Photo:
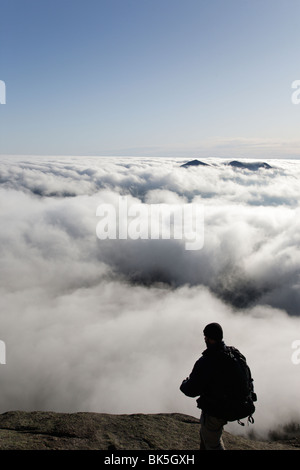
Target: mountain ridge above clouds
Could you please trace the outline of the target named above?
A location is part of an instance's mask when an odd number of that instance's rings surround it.
[[[272,168],[270,165],[265,162],[248,162],[246,163],[238,161],[234,160],[236,161],[231,161],[228,165],[233,166],[231,167],[246,169],[255,171],[261,168],[267,169],[271,169]]]
[[[168,450],[195,451],[199,450],[199,419],[181,413],[135,414],[116,414],[85,412],[70,413],[11,411],[0,415],[0,450],[106,450],[110,451],[127,450],[144,450],[148,451],[161,450]],[[230,434],[225,429],[223,436],[224,443],[227,450],[300,450],[300,437],[270,441],[263,441]]]
[[[208,164],[203,162],[196,159],[191,161],[190,161],[181,165],[181,167],[188,168],[186,167],[195,166],[211,166]]]
[[[256,171],[261,168],[266,169],[271,169],[272,167],[268,163],[264,162],[243,162],[236,160],[234,160],[228,163],[225,163],[226,166],[230,166],[234,168],[246,169],[249,170]],[[183,164],[179,167],[187,168],[189,167],[202,166],[213,166],[198,160],[197,159],[190,161]]]

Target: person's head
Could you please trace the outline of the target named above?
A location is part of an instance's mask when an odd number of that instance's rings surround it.
[[[203,331],[206,344],[212,344],[223,341],[223,331],[221,325],[217,323],[211,323],[207,325],[206,326]]]

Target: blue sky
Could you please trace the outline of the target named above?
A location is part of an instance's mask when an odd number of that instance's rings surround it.
[[[6,105],[0,105],[0,154],[197,156],[288,157],[300,156],[300,106],[291,103],[292,81],[300,79],[299,57],[300,53],[300,0],[0,0],[1,14],[0,47],[0,79],[6,83]]]

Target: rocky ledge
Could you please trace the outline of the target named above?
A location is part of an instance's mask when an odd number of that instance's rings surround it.
[[[177,413],[165,414],[144,414],[118,415],[86,412],[70,413],[10,411],[0,415],[0,450],[104,450],[108,451],[135,450],[187,450],[199,450],[199,420],[193,417]],[[224,432],[224,442],[227,450],[300,450],[300,438],[296,438],[271,442],[267,442],[249,439]]]

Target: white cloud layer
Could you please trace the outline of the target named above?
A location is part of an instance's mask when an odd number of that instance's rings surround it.
[[[1,412],[13,409],[125,413],[180,412],[198,415],[195,401],[181,394],[179,386],[204,348],[202,331],[206,323],[216,320],[223,325],[226,342],[239,348],[247,357],[252,370],[259,399],[254,428],[258,434],[300,418],[299,404],[300,366],[292,362],[292,342],[300,338],[300,222],[298,201],[300,165],[298,161],[268,160],[273,169],[252,171],[231,168],[222,160],[207,159],[212,167],[180,168],[185,159],[32,157],[2,157],[0,161],[0,240],[1,264],[0,339],[6,343],[6,365],[1,365]],[[127,196],[131,203],[180,205],[190,202],[204,205],[205,217],[203,250],[186,251],[182,240],[99,240],[96,235],[98,204],[107,203],[117,206],[120,195]],[[240,426],[230,425],[232,432],[240,431]]]

